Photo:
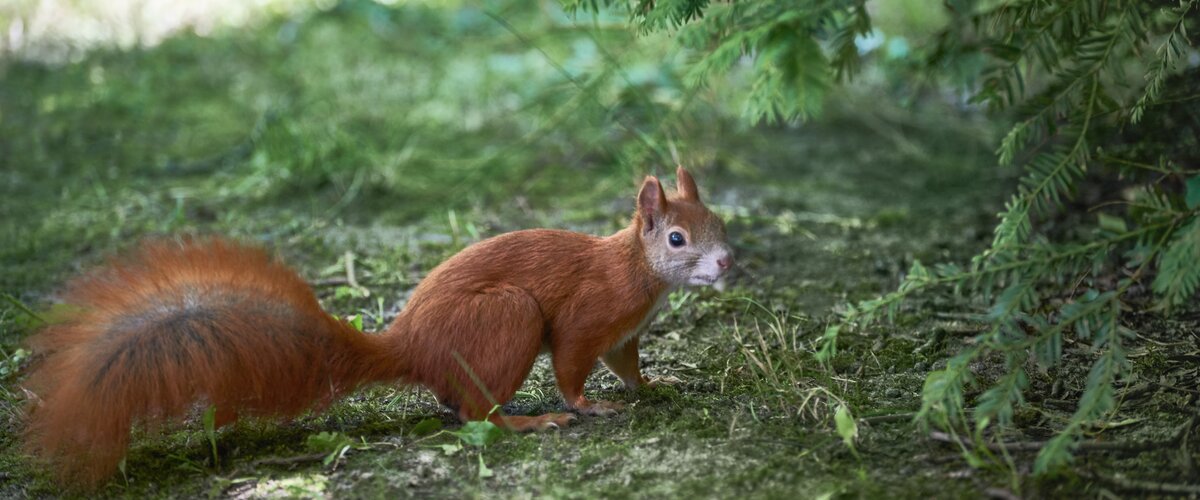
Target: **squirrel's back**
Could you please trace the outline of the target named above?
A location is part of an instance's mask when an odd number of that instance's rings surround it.
[[[27,386],[38,396],[31,404],[27,441],[30,451],[54,462],[68,479],[88,485],[110,476],[126,450],[131,424],[152,424],[187,413],[199,400],[216,406],[222,424],[243,415],[293,415],[326,403],[362,382],[384,376],[368,372],[381,364],[366,362],[376,352],[373,338],[324,313],[304,279],[260,250],[215,239],[148,242],[129,259],[115,262],[68,284],[62,316],[32,339],[35,350],[49,354],[36,362]]]

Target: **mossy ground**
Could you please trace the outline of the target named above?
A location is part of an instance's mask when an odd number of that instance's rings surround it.
[[[628,403],[616,417],[585,417],[561,431],[507,436],[483,450],[442,451],[455,438],[427,433],[432,418],[448,429],[459,425],[420,389],[378,387],[362,390],[325,412],[288,422],[250,421],[217,432],[217,465],[198,416],[164,430],[138,433],[122,473],[97,493],[111,497],[282,496],[841,497],[975,497],[992,488],[1043,494],[1104,493],[1105,484],[1081,478],[1120,471],[1160,480],[1179,470],[1171,448],[1140,454],[1083,456],[1076,474],[1037,482],[1027,475],[1032,455],[1015,455],[1013,464],[969,465],[957,447],[934,441],[909,418],[919,407],[923,376],[974,334],[969,300],[947,294],[907,305],[891,323],[846,335],[830,368],[815,363],[812,350],[838,305],[889,291],[912,262],[963,261],[987,243],[997,210],[1012,182],[992,166],[993,126],[978,115],[931,99],[912,109],[891,108],[869,87],[853,87],[834,96],[821,120],[790,127],[740,129],[714,115],[709,123],[676,130],[708,203],[725,216],[740,267],[729,291],[679,291],[644,338],[642,360],[647,374],[678,377],[682,384],[627,393],[599,366],[586,387],[591,397]],[[437,263],[475,240],[523,227],[554,227],[606,234],[626,223],[639,175],[671,171],[635,134],[568,118],[523,130],[522,113],[571,105],[571,86],[529,91],[554,71],[531,63],[482,81],[496,99],[517,99],[517,110],[489,108],[455,80],[457,50],[488,42],[490,51],[541,58],[469,8],[448,15],[423,8],[392,9],[352,2],[328,12],[299,15],[251,31],[204,38],[184,36],[146,50],[100,51],[63,65],[6,61],[0,73],[1,289],[37,311],[49,306],[64,279],[148,237],[181,234],[222,234],[267,246],[309,279],[331,314],[363,316],[369,331],[393,318],[414,285]],[[70,493],[20,452],[22,343],[37,323],[11,301],[0,306],[0,346],[5,356],[0,402],[0,496],[56,496]],[[1185,393],[1156,390],[1112,421],[1130,422],[1105,434],[1138,438],[1169,434],[1192,402]],[[1143,319],[1154,342],[1139,343],[1134,369],[1153,377],[1179,365],[1178,351],[1159,347],[1190,322]],[[506,411],[528,415],[564,409],[544,358]],[[328,464],[306,447],[308,437],[334,431],[364,443]],[[1032,439],[1072,408],[1025,409],[1013,439]],[[860,437],[851,450],[833,428],[838,399],[859,418]],[[620,93],[598,97],[602,114],[631,122],[645,109],[617,112],[626,103]],[[413,47],[394,30],[450,30]],[[361,290],[345,285],[346,258],[352,258]],[[1086,374],[1065,373],[1063,393],[1077,390]],[[480,478],[481,462],[493,473]]]

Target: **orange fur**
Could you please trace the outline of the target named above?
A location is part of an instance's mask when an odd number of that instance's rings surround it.
[[[222,408],[225,421],[234,418],[231,414],[292,415],[329,402],[366,380],[390,378],[403,371],[402,360],[374,361],[378,341],[323,313],[306,282],[259,250],[214,240],[148,243],[132,258],[72,281],[64,299],[72,308],[66,321],[49,326],[31,340],[35,351],[52,353],[37,365],[26,384],[38,396],[26,432],[30,450],[53,461],[66,479],[89,486],[109,477],[125,452],[131,423],[151,424],[185,413],[199,400]]]
[[[419,285],[405,309],[382,335],[364,334],[323,312],[308,285],[295,273],[260,250],[215,239],[148,242],[135,255],[72,281],[63,299],[71,307],[64,320],[39,332],[31,341],[36,352],[47,354],[35,366],[27,386],[37,397],[30,403],[26,442],[31,452],[51,462],[64,479],[85,486],[97,485],[111,475],[127,449],[131,425],[152,425],[186,413],[198,403],[216,405],[221,425],[245,415],[290,416],[322,407],[366,382],[397,381],[425,386],[464,420],[487,418],[493,405],[506,403],[523,383],[540,351],[550,351],[558,384],[568,407],[577,412],[607,414],[620,405],[586,400],[583,394],[584,381],[599,358],[630,387],[646,383],[637,366],[637,334],[669,288],[683,284],[679,276],[713,254],[731,263],[721,222],[701,204],[693,180],[680,168],[678,196],[668,199],[657,179],[648,177],[638,198],[639,208],[629,227],[605,238],[553,230],[526,230],[500,235],[469,247],[435,268]],[[520,431],[567,425],[569,414],[491,417],[496,422]],[[667,230],[686,233],[710,253],[666,246]]]

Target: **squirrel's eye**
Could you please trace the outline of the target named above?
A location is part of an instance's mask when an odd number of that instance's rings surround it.
[[[684,236],[679,232],[675,231],[670,233],[668,237],[669,242],[671,246],[675,247],[679,247],[683,246],[686,242]]]

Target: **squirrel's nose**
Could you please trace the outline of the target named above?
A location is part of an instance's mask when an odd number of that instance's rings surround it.
[[[733,263],[733,258],[731,254],[727,254],[721,258],[717,260],[717,264],[721,270],[727,270],[732,267]]]

